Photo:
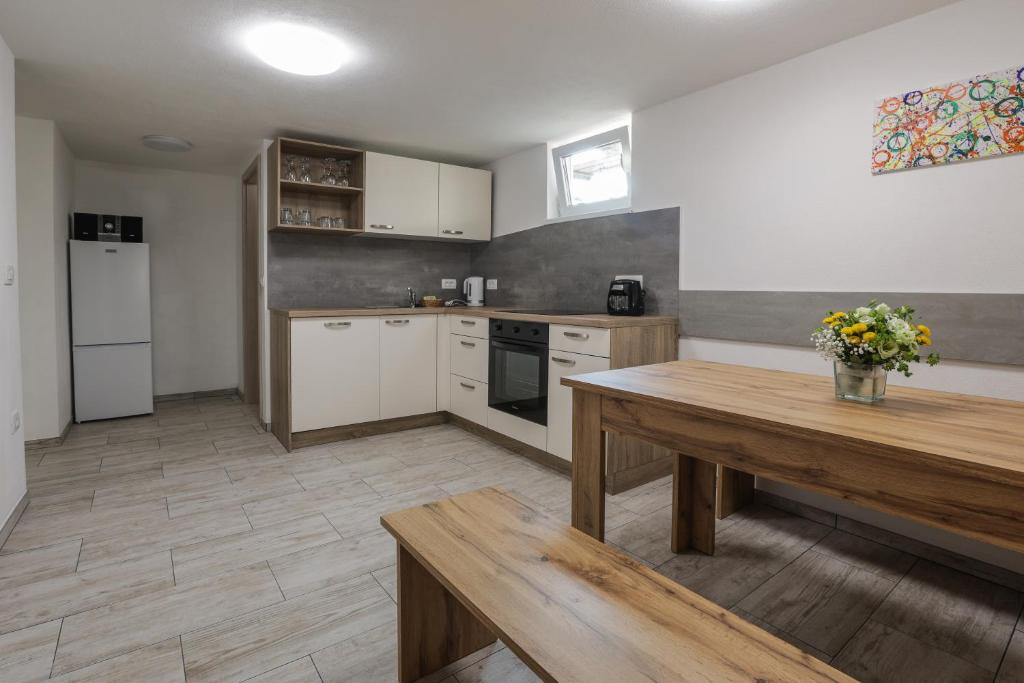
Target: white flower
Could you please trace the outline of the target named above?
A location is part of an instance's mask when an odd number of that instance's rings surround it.
[[[883,315],[887,316],[891,312],[891,308],[886,304],[884,303],[880,303],[875,306],[875,311]]]
[[[901,344],[911,345],[915,341],[917,334],[916,330],[910,326],[908,322],[900,318],[894,317],[889,317],[886,323],[887,327],[892,334],[895,340]]]
[[[854,310],[853,316],[859,320],[866,317],[870,317],[872,313],[872,309],[867,307],[860,307]]]
[[[878,347],[878,354],[884,359],[890,358],[898,353],[899,349],[899,345],[894,341],[890,340]]]

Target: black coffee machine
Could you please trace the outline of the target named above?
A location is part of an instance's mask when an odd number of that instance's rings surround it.
[[[607,310],[609,315],[634,316],[644,315],[645,309],[644,301],[645,297],[645,292],[639,281],[630,279],[616,279],[611,282],[608,297]]]

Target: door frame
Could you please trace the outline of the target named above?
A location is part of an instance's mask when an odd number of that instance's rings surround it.
[[[261,201],[260,156],[257,156],[242,175],[242,315],[242,340],[243,368],[240,392],[243,401],[248,404],[256,404],[259,411],[261,381],[260,340],[260,305],[259,282],[260,225],[259,214]]]

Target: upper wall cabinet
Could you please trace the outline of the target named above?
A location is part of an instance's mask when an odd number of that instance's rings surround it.
[[[439,172],[438,205],[438,218],[439,236],[443,238],[482,241],[491,240],[492,175],[490,171],[440,163]]]
[[[367,152],[365,162],[366,190],[365,197],[365,214],[366,234],[398,235],[424,237],[438,237],[438,185],[439,163],[389,155]]]
[[[334,145],[279,137],[267,152],[270,176],[269,189],[269,230],[273,232],[290,232],[324,234],[357,235],[363,232],[364,151]]]

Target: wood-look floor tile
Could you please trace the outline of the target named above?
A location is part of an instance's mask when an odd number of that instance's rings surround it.
[[[307,595],[230,619],[182,636],[187,678],[190,682],[240,680],[262,673],[394,620],[396,616],[395,606],[372,577],[366,575],[345,584]]]
[[[1024,683],[1024,632],[1015,630],[1004,656],[995,683]]]
[[[25,456],[25,460],[26,470],[33,468],[38,466],[44,457],[44,453],[37,453],[33,454],[31,451],[26,451]]]
[[[86,489],[45,496],[34,494],[30,497],[29,504],[24,514],[31,512],[32,516],[40,516],[52,514],[65,514],[69,513],[78,514],[90,512],[94,495],[94,489]]]
[[[29,486],[30,497],[45,497],[81,491],[93,491],[100,488],[120,485],[144,479],[157,479],[163,476],[162,469],[159,463],[147,463],[127,471],[107,472],[99,472],[74,476],[63,480]]]
[[[179,437],[189,437],[199,432],[208,432],[205,422],[197,421],[190,423],[162,427],[156,424],[138,428],[112,431],[108,433],[108,443],[114,445],[153,438],[161,439]]]
[[[991,682],[993,673],[935,647],[930,646],[908,635],[870,619],[834,659],[831,665],[859,680],[868,682],[931,683],[974,683]]]
[[[127,509],[115,509],[93,512],[69,512],[57,514],[33,514],[31,504],[13,530],[4,546],[4,553],[46,546],[71,540],[97,536],[124,533],[137,533],[143,530],[149,531],[167,520],[166,505],[161,501],[156,501]]]
[[[457,478],[461,476],[471,474],[474,470],[453,459],[430,464],[408,467],[404,469],[377,475],[365,477],[363,480],[383,496],[389,496],[416,489],[428,484],[437,484]]]
[[[896,584],[884,577],[843,562],[833,557],[809,550],[737,604],[741,609],[831,656],[835,655],[858,630]]]
[[[200,430],[187,430],[176,433],[166,434],[159,437],[161,447],[202,442],[211,442],[216,447],[218,442],[229,439],[249,438],[257,434],[257,429],[251,425],[241,425],[211,429],[205,428],[205,423],[201,423],[204,428]]]
[[[26,470],[26,482],[32,486],[40,486],[64,481],[77,476],[96,473],[100,471],[101,456],[96,455],[81,457],[72,462],[60,462],[52,464],[41,464]]]
[[[269,563],[281,588],[287,599],[346,582],[354,578],[394,564],[396,560],[396,548],[394,539],[382,530],[378,533],[368,534],[354,538],[334,541],[285,555],[279,555]]]
[[[922,642],[971,662],[995,674],[1003,653],[1021,609],[1021,595],[1015,591],[925,560],[920,560],[902,580],[873,615],[873,620],[902,632]]]
[[[323,516],[318,514],[202,542],[173,549],[174,577],[179,584],[211,577],[218,574],[266,560],[281,558],[309,549],[316,549],[340,540],[339,535]]]
[[[271,573],[265,564],[192,583],[177,586],[67,617],[64,621],[53,669],[54,673],[64,673],[165,640],[175,635],[190,632],[284,600]]]
[[[185,683],[184,669],[179,637],[172,637],[158,643],[58,676],[50,680],[56,683]]]
[[[397,603],[397,579],[396,566],[392,565],[381,569],[373,571],[371,574],[374,578],[388,594],[391,598],[393,602]]]
[[[157,523],[138,528],[116,528],[104,533],[86,536],[79,561],[79,571],[154,553],[252,529],[242,510],[239,506],[232,510],[220,510],[213,512],[162,520]]]
[[[381,530],[380,517],[388,513],[447,498],[448,494],[434,486],[424,486],[395,495],[371,500],[344,503],[320,510],[342,536],[348,538]]]
[[[730,611],[767,632],[793,645],[802,651],[818,659],[827,663],[831,661],[832,656],[816,648],[794,636],[751,614],[737,607],[733,607]]]
[[[769,507],[747,508],[735,515],[739,520],[717,535],[715,555],[709,556],[690,549],[658,567],[657,571],[725,607],[730,608],[826,535],[831,528]]]
[[[211,471],[171,476],[130,483],[119,487],[109,487],[96,490],[93,505],[93,512],[116,508],[123,508],[165,499],[172,496],[181,496],[193,494],[212,494],[231,487],[231,483],[225,470],[221,469]]]
[[[10,554],[0,555],[0,596],[4,591],[23,585],[75,572],[81,545],[81,540],[72,540],[44,547],[26,550]]]
[[[655,567],[675,557],[670,547],[672,519],[671,506],[647,515],[641,516],[634,521],[607,531],[606,536],[607,541],[643,559]]]
[[[97,457],[103,458],[110,457],[125,457],[138,452],[144,452],[158,447],[160,442],[155,438],[118,445],[109,445],[105,443],[106,437],[104,436],[104,443],[99,445],[77,446],[46,452],[40,464],[45,465],[71,464],[82,460],[86,460]]]
[[[608,533],[612,532],[627,524],[641,520],[640,516],[624,508],[617,503],[609,499],[605,506],[605,528]],[[571,524],[571,499],[559,506],[545,509],[554,516],[567,524]],[[667,549],[669,540],[667,535],[661,539]]]
[[[246,683],[321,683],[322,680],[311,658],[307,656],[252,678],[248,679]]]
[[[385,475],[389,473],[405,471],[406,467],[401,461],[388,455],[377,455],[355,462],[342,464],[336,460],[333,465],[325,464],[325,466],[317,469],[301,469],[294,474],[301,484],[308,489],[356,479],[369,479],[377,475]]]
[[[108,455],[104,456],[100,471],[116,472],[144,463],[166,465],[170,463],[179,462],[206,455],[217,454],[216,450],[211,441],[199,441],[162,447],[156,446],[150,449],[127,454]]]
[[[0,603],[4,606],[0,614],[0,633],[5,633],[159,590],[174,585],[169,551],[92,570],[73,572],[0,591]]]
[[[217,491],[167,496],[167,506],[170,517],[174,519],[185,516],[229,508],[241,510],[244,504],[267,498],[301,492],[302,488],[292,475],[282,472],[260,473],[240,479]]]
[[[347,505],[355,505],[367,501],[377,500],[381,497],[361,480],[352,480],[331,485],[279,496],[269,497],[253,502],[246,503],[243,507],[253,526],[257,528],[336,508]]]
[[[33,683],[46,680],[49,676],[55,650],[61,628],[61,619],[5,634],[0,636],[0,681],[7,683]]]
[[[277,456],[272,454],[269,449],[261,448],[259,453],[254,453],[225,455],[215,451],[211,443],[209,447],[214,451],[209,454],[163,462],[164,476],[173,476],[212,470],[222,469],[227,470],[230,479],[232,468],[276,465]]]
[[[222,433],[214,440],[214,444],[219,452],[226,454],[245,451],[264,446],[272,446],[278,443],[276,437],[272,434],[264,432],[258,428],[250,426],[247,431],[239,427],[221,428]]]
[[[916,559],[913,555],[840,530],[834,530],[813,547],[814,551],[831,556],[864,570],[872,572],[894,582],[899,581],[913,565]]]
[[[507,648],[503,648],[479,661],[455,673],[455,677],[458,683],[539,683],[541,680]]]

